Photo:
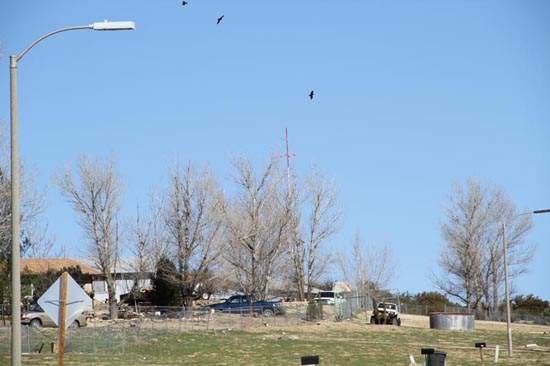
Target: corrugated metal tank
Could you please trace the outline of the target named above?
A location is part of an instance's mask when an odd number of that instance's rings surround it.
[[[455,330],[474,330],[474,314],[456,313],[436,312],[438,313],[430,313],[430,329]]]

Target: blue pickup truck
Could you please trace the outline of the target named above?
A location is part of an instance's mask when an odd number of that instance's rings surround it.
[[[279,301],[270,302],[264,301],[256,301],[252,298],[252,304],[249,304],[245,295],[234,295],[223,302],[209,305],[210,309],[217,311],[228,313],[244,314],[250,312],[259,313],[266,317],[269,317],[281,313],[281,302]]]

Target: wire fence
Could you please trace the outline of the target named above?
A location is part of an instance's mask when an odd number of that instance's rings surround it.
[[[21,348],[23,353],[27,353],[38,352],[37,345],[41,345],[43,337],[41,332],[29,327],[22,326],[21,331]],[[10,345],[11,347],[11,327],[7,326],[0,326],[0,353],[11,353]]]
[[[351,296],[344,298],[344,301],[336,302],[335,311],[335,320],[344,320],[358,317],[361,313],[367,313],[368,316],[373,310],[373,305],[372,298],[365,296]],[[401,314],[405,314],[427,316],[433,312],[460,313],[472,313],[466,307],[462,307],[445,305],[438,307],[423,305],[402,303],[397,300]],[[511,321],[517,323],[530,323],[542,325],[550,325],[550,316],[541,314],[511,313]],[[506,313],[503,311],[481,311],[474,313],[476,320],[484,320],[506,322]]]
[[[141,307],[138,312],[126,310],[119,312],[119,320],[104,320],[98,315],[88,321],[87,326],[78,328],[67,328],[64,352],[94,353],[103,353],[125,355],[126,346],[148,341],[153,338],[166,335],[194,332],[230,335],[232,331],[256,327],[265,327],[276,326],[280,327],[293,326],[304,324],[311,320],[320,319],[319,315],[309,310],[306,303],[285,304],[282,311],[275,316],[265,316],[260,312],[250,309],[232,310],[222,313],[213,312],[208,308],[200,308],[185,310],[178,308],[167,308]],[[23,325],[22,329],[21,349],[22,353],[54,352],[56,348],[58,329],[54,328],[39,328]],[[8,326],[0,326],[0,353],[10,353],[11,335],[11,329],[8,321]]]
[[[462,307],[444,305],[434,308],[433,306],[413,304],[401,303],[401,313],[405,314],[418,315],[428,316],[430,313],[435,312],[461,313],[469,313],[468,308]]]
[[[107,320],[105,315],[97,313],[88,322],[87,326],[79,328],[68,328],[66,335],[66,352],[95,353],[102,353],[124,355],[128,346],[145,342],[160,336],[193,332],[231,335],[232,331],[258,327],[287,327],[303,325],[313,321],[322,320],[343,321],[355,318],[370,317],[374,305],[370,298],[363,296],[352,296],[336,301],[334,305],[325,305],[315,302],[306,303],[302,302],[285,303],[275,316],[266,316],[262,313],[248,308],[233,310],[221,313],[211,311],[208,307],[203,307],[186,310],[180,308],[160,307],[128,307],[120,308],[118,320]],[[22,325],[21,334],[21,347],[23,353],[55,352],[57,340],[57,328],[36,328]],[[0,353],[10,353],[11,329],[4,317],[4,324],[0,323]],[[550,317],[540,315],[512,314],[513,322],[531,322],[550,325]],[[400,314],[427,315],[431,312],[430,307],[400,303]],[[444,312],[466,313],[468,309],[457,307],[444,307]],[[505,321],[504,314],[498,313],[492,320]]]
[[[0,304],[0,326],[6,326],[7,324],[7,318],[8,320],[11,314],[11,306],[6,304]]]
[[[506,312],[501,310],[493,311],[474,311],[469,310],[465,307],[461,307],[444,305],[436,309],[425,305],[407,304],[401,304],[401,314],[423,315],[426,316],[433,312],[465,313],[473,313],[476,320],[484,320],[491,321],[506,322]],[[550,325],[550,316],[544,314],[511,312],[511,321],[515,323],[530,323],[542,325]]]

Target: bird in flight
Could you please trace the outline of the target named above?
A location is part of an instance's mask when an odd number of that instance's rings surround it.
[[[314,95],[314,91],[312,90],[309,94],[310,99],[313,99]]]
[[[224,17],[224,15],[220,16],[217,20],[217,24],[219,24],[222,20]]]
[[[188,4],[188,2],[186,1],[182,1],[182,5],[184,6]]]

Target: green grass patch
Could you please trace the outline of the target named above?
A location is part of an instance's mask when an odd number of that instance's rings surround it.
[[[357,366],[374,365],[383,366],[408,365],[408,355],[412,353],[418,365],[422,364],[421,348],[428,347],[447,353],[447,365],[473,366],[481,364],[479,350],[473,347],[475,342],[487,342],[488,348],[484,350],[485,364],[492,364],[494,345],[501,345],[499,365],[550,365],[550,331],[524,332],[514,331],[514,358],[508,358],[506,350],[506,330],[445,331],[422,328],[374,325],[349,322],[329,322],[320,324],[307,325],[290,329],[267,327],[244,331],[197,333],[185,333],[169,335],[142,332],[142,337],[125,346],[124,355],[103,353],[92,354],[75,352],[67,353],[65,357],[65,365],[123,366],[152,365],[250,365],[258,366],[299,365],[301,356],[320,355],[321,365],[336,365]],[[43,354],[23,355],[23,365],[57,365],[56,355]],[[0,365],[9,365],[9,357],[0,354]],[[524,345],[535,343],[540,347],[528,350]]]

